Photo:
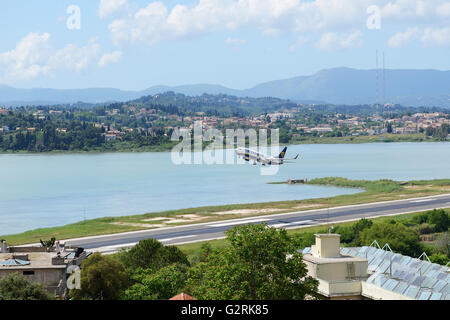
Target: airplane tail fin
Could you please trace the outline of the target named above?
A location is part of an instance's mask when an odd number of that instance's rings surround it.
[[[285,157],[287,151],[287,147],[285,147],[281,153],[280,152],[279,158],[282,159]]]

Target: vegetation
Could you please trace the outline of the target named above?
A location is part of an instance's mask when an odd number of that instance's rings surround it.
[[[172,264],[180,264],[189,266],[189,262],[186,257],[177,247],[171,246],[164,246],[158,241],[154,239],[141,240],[136,246],[135,246],[128,251],[120,251],[119,258],[127,268],[136,269],[145,269],[158,270]]]
[[[119,298],[121,293],[128,286],[128,277],[125,268],[121,262],[109,256],[104,256],[99,253],[95,253],[82,262],[81,283],[81,289],[71,290],[70,295],[73,299],[80,300],[88,299],[91,300],[115,300]]]
[[[237,226],[226,233],[228,246],[221,250],[213,251],[204,258],[205,262],[201,262],[189,270],[188,279],[186,283],[189,292],[200,299],[225,300],[237,299],[242,300],[301,300],[308,296],[316,296],[318,281],[310,277],[306,277],[307,271],[297,247],[284,229],[278,230],[262,225]]]
[[[14,273],[1,278],[0,279],[0,300],[50,300],[54,299],[45,289],[41,284],[34,283],[30,283],[25,277],[17,273]]]
[[[197,260],[191,265],[188,261],[187,256],[175,247],[168,247],[168,251],[162,250],[163,246],[155,240],[145,240],[138,242],[137,249],[107,257],[96,254],[87,259],[82,266],[81,290],[74,291],[73,296],[78,299],[141,300],[168,299],[183,291],[199,299],[210,300],[237,299],[244,300],[303,299],[307,297],[317,297],[317,280],[306,276],[307,272],[305,265],[293,239],[283,229],[279,230],[262,225],[250,225],[233,228],[227,232],[227,246],[220,249],[211,249],[208,245],[204,245]],[[142,254],[145,259],[137,259],[136,254]],[[103,273],[100,272],[99,266],[104,266]]]
[[[315,233],[328,233],[331,229],[333,233],[341,234],[341,245],[353,247],[357,246],[370,245],[375,239],[382,246],[387,243],[396,252],[418,258],[421,253],[426,252],[432,262],[445,265],[450,261],[450,238],[448,230],[440,233],[434,233],[435,242],[431,243],[422,242],[416,228],[422,216],[431,216],[437,211],[442,213],[450,218],[450,209],[445,210],[434,210],[391,217],[383,217],[372,219],[362,219],[356,222],[347,222],[330,225],[301,228],[287,231],[295,243],[297,248],[304,248],[309,247],[315,243]],[[198,261],[204,254],[205,247],[209,250],[220,249],[224,248],[227,244],[225,240],[215,240],[207,243],[197,243],[182,245],[178,246],[182,251],[186,253],[191,261]]]
[[[381,121],[373,119],[378,112],[374,106],[345,106],[323,105],[308,106],[276,98],[244,98],[225,95],[206,95],[191,97],[170,92],[153,96],[145,96],[133,101],[103,105],[54,106],[23,107],[12,109],[0,109],[0,152],[100,152],[169,151],[176,143],[170,140],[174,129],[180,127],[189,128],[195,120],[214,120],[212,126],[224,133],[226,129],[258,129],[262,128],[279,129],[280,142],[284,144],[317,143],[357,143],[380,142],[421,141],[446,141],[450,132],[450,126],[443,121],[450,118],[449,110],[436,108],[421,108],[413,109],[397,106],[382,115],[385,119]],[[418,132],[407,134],[394,134],[391,122],[400,119],[399,127],[405,127],[401,117],[419,113],[441,112],[441,121]],[[353,117],[359,118],[356,122],[350,121],[350,126],[343,122]],[[317,132],[317,127],[328,127],[327,132]]]
[[[123,285],[114,285],[119,289],[113,294],[98,294],[108,290],[110,283],[83,266],[82,273],[82,291],[86,290],[83,286],[83,279],[89,278],[90,288],[96,288],[90,293],[74,297],[88,299],[97,299],[101,296],[106,299],[145,300],[168,299],[181,292],[188,293],[198,299],[209,300],[264,300],[317,298],[317,280],[306,276],[306,267],[298,250],[312,245],[315,241],[314,233],[328,233],[329,226],[320,226],[294,230],[276,229],[263,224],[236,227],[226,232],[226,239],[178,246],[161,251],[164,246],[155,240],[145,240],[136,245],[137,250],[123,251],[107,258],[117,262]],[[345,246],[359,246],[370,245],[375,239],[381,245],[388,243],[394,252],[418,258],[425,251],[433,263],[444,265],[448,263],[450,258],[449,250],[450,246],[448,231],[442,232],[433,246],[423,244],[415,227],[427,216],[426,221],[449,216],[448,210],[432,210],[427,212],[412,214],[390,218],[364,219],[355,222],[338,224],[330,230],[341,235],[341,243]],[[144,259],[137,259],[137,255],[142,255]],[[96,259],[104,257],[96,254]]]

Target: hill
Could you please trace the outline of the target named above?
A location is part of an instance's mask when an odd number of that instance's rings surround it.
[[[321,71],[313,75],[273,81],[260,84],[252,88],[243,90],[232,89],[218,85],[203,84],[176,86],[154,86],[142,91],[126,91],[110,88],[75,89],[65,90],[37,88],[33,89],[19,89],[6,86],[0,86],[0,103],[7,106],[49,104],[73,104],[81,101],[87,103],[103,103],[134,100],[144,96],[153,95],[170,91],[191,96],[200,96],[204,94],[222,94],[231,96],[259,98],[264,97],[273,97],[305,103],[325,103],[351,105],[372,104],[376,103],[376,70],[362,70],[347,68],[334,68]],[[385,102],[407,106],[433,106],[450,108],[450,71],[424,70],[396,70],[390,69],[385,72],[386,84],[386,93],[383,93],[383,76],[380,72],[380,103]]]

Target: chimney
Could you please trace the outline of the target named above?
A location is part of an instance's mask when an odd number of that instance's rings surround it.
[[[5,240],[2,240],[1,243],[1,252],[3,253],[7,253],[7,245]]]
[[[316,238],[316,243],[311,248],[311,253],[314,257],[321,258],[336,258],[341,257],[340,250],[340,234],[315,234]]]

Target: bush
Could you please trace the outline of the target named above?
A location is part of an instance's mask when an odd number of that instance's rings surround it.
[[[429,258],[432,263],[441,264],[439,265],[444,265],[444,266],[449,262],[449,258],[444,254],[434,254],[429,257]]]
[[[445,210],[441,209],[437,210],[436,209],[434,210],[429,212],[428,221],[428,223],[435,225],[435,232],[443,232],[447,231],[450,225],[450,219],[449,215]]]
[[[124,292],[123,299],[128,300],[151,300],[162,299],[166,300],[178,294],[183,287],[186,280],[186,273],[188,268],[186,265],[175,264],[165,267],[164,267],[153,273],[151,270],[145,270],[139,269],[132,278],[136,283]]]
[[[292,240],[297,248],[302,249],[312,246],[315,242],[315,234],[312,232],[303,232],[305,233],[300,233],[292,235]]]
[[[426,223],[422,223],[422,224],[415,226],[414,229],[415,230],[420,234],[418,235],[430,234],[435,232],[437,226]]]
[[[119,258],[127,268],[135,270],[139,268],[146,269],[151,269],[155,271],[161,268],[175,263],[182,264],[189,266],[190,265],[186,255],[177,247],[171,246],[165,247],[158,241],[154,239],[147,239],[141,241],[135,246],[128,251],[120,252]]]
[[[0,278],[0,300],[51,300],[55,298],[49,294],[41,284],[34,283],[30,283],[24,276],[17,273],[13,273],[3,278]]]
[[[358,245],[370,245],[375,239],[382,246],[387,243],[389,244],[393,251],[412,257],[418,257],[425,249],[419,242],[419,235],[416,231],[401,224],[378,223],[380,224],[374,224],[371,228],[363,230],[360,234],[359,242]]]
[[[435,225],[435,232],[443,232],[447,231],[450,226],[450,219],[449,215],[445,210],[441,209],[434,209],[434,210],[426,212],[414,217],[412,220],[413,224],[422,224],[426,223],[430,224]]]

